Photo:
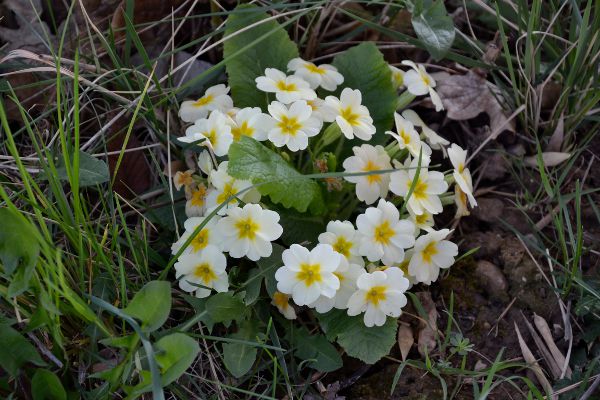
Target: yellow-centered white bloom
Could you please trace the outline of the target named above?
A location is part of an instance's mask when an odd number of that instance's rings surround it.
[[[340,287],[340,280],[334,273],[338,268],[342,256],[333,250],[331,246],[324,244],[319,244],[311,251],[300,245],[294,244],[282,253],[282,258],[284,265],[276,271],[277,288],[280,292],[291,295],[295,303],[300,306],[310,304],[317,300],[321,295],[332,298]]]
[[[289,71],[295,72],[295,74],[309,83],[311,88],[315,89],[320,86],[324,89],[329,91],[333,91],[344,81],[344,77],[340,74],[334,66],[327,64],[322,64],[318,66],[311,62],[306,61],[300,58],[295,58],[290,60],[287,67]]]
[[[175,187],[178,191],[180,190],[182,186],[185,186],[186,188],[191,187],[194,182],[192,175],[194,171],[192,170],[188,170],[184,172],[180,171],[177,171],[173,178],[173,182]]]
[[[228,94],[230,89],[224,83],[208,88],[202,97],[194,101],[184,101],[181,105],[179,113],[180,118],[185,122],[193,122],[199,119],[204,118],[212,111],[217,110],[224,112],[226,112],[233,107],[233,102],[231,98]]]
[[[414,285],[418,283],[417,279],[409,273],[408,267],[413,255],[413,249],[408,249],[405,253],[405,259],[399,264],[394,266],[400,269],[403,273],[403,276],[409,281],[409,285],[408,289],[411,289]]]
[[[358,252],[360,241],[360,236],[350,221],[341,221],[337,220],[328,222],[326,229],[326,232],[320,234],[318,238],[319,243],[331,245],[335,251],[343,255],[345,259],[354,264],[364,265],[364,261]]]
[[[211,171],[214,170],[213,162],[212,157],[209,151],[208,150],[204,150],[199,154],[198,159],[198,166],[201,171],[207,176],[210,176]]]
[[[286,146],[291,151],[305,150],[308,146],[308,138],[317,135],[321,129],[322,125],[322,121],[312,115],[312,108],[302,99],[291,104],[289,107],[279,102],[274,101],[267,107],[271,116],[270,129],[268,135],[268,139],[277,147]]]
[[[209,191],[206,200],[206,204],[207,212],[211,212],[215,208],[229,199],[230,196],[237,196],[232,199],[223,207],[218,212],[219,215],[225,215],[230,208],[235,208],[238,204],[238,198],[247,203],[257,203],[260,199],[260,193],[254,188],[239,194],[244,190],[253,185],[250,181],[237,179],[231,176],[227,173],[228,161],[224,161],[219,165],[217,170],[213,170],[210,175],[210,183],[214,186],[214,190]]]
[[[404,76],[405,72],[402,70],[394,66],[390,65],[389,64],[389,68],[391,72],[392,84],[395,89],[398,89],[404,85]]]
[[[441,99],[435,90],[436,82],[426,71],[423,65],[416,65],[413,61],[405,60],[401,63],[412,68],[404,74],[404,83],[411,94],[417,95],[424,95],[429,94],[431,100],[435,107],[436,111],[440,111],[444,109]]]
[[[427,170],[428,162],[423,158],[420,169],[418,169],[418,159],[414,158],[413,160],[407,159],[405,163],[405,169],[399,170],[391,174],[390,181],[390,190],[395,194],[406,198],[415,180],[414,188],[407,203],[407,207],[413,214],[420,215],[427,211],[434,215],[442,212],[443,207],[439,196],[447,190],[448,186],[441,172]],[[417,169],[419,172],[417,178]]]
[[[178,261],[174,264],[176,276],[179,280],[179,287],[186,292],[195,292],[195,296],[199,298],[204,298],[209,296],[212,288],[218,292],[227,292],[229,287],[228,276],[226,272],[226,258],[222,252],[215,246],[209,245],[202,251],[198,253],[191,253],[180,256]]]
[[[415,242],[414,231],[414,224],[408,220],[400,220],[399,212],[393,203],[381,199],[376,207],[370,207],[362,214],[358,216],[356,222],[358,230],[362,237],[359,249],[359,253],[367,258],[370,262],[381,260],[384,264],[389,265],[402,262],[404,257],[404,249],[412,247]]]
[[[385,170],[390,170],[392,167],[390,162],[390,158],[383,147],[379,145],[375,146],[367,144],[353,147],[354,156],[348,157],[343,163],[344,170],[349,173],[370,172]],[[383,198],[387,195],[389,187],[390,177],[390,173],[384,173],[380,174],[375,174],[351,176],[344,176],[345,180],[356,184],[356,194],[358,199],[368,204],[373,204],[379,197]]]
[[[292,320],[298,318],[294,309],[289,303],[289,296],[283,293],[276,291],[273,295],[271,304],[275,305],[281,314],[287,319]]]
[[[310,84],[303,79],[297,76],[288,76],[280,70],[273,68],[265,68],[265,76],[260,76],[255,79],[258,89],[265,92],[275,93],[276,99],[280,102],[286,104],[292,103],[299,100],[314,100],[317,96],[314,90],[310,88]]]
[[[422,135],[425,139],[431,148],[437,150],[443,150],[450,142],[439,135],[425,124],[415,111],[411,110],[406,110],[402,112],[402,116],[407,120],[410,121],[413,125],[421,128]]]
[[[453,175],[455,182],[459,186],[461,191],[467,196],[470,206],[473,207],[477,206],[477,202],[473,195],[473,190],[471,174],[468,168],[465,168],[467,151],[462,149],[461,147],[454,143],[448,148],[448,154],[451,162],[454,168]]]
[[[392,267],[384,270],[377,271],[370,273],[364,272],[357,280],[357,286],[358,290],[349,298],[347,315],[353,316],[364,313],[363,321],[367,327],[378,326],[384,325],[387,316],[395,318],[399,317],[402,312],[402,308],[408,303],[404,292],[408,289],[409,281],[404,277],[402,271],[398,268]]]
[[[368,109],[362,104],[362,95],[360,90],[354,90],[346,87],[341,93],[340,98],[333,96],[328,96],[325,98],[326,106],[323,111],[325,121],[331,121],[335,120],[344,135],[348,140],[357,137],[362,140],[366,141],[370,140],[377,130],[374,125]]]
[[[409,213],[409,219],[415,226],[415,237],[419,234],[421,230],[424,230],[430,233],[433,229],[434,221],[433,215],[428,211],[424,210],[422,214],[418,215],[413,213],[411,209],[408,209]]]
[[[342,256],[340,264],[333,274],[337,276],[340,282],[340,287],[336,292],[334,297],[330,298],[323,295],[319,296],[319,298],[308,306],[315,309],[319,313],[325,313],[329,311],[333,308],[340,309],[346,309],[350,298],[357,288],[356,286],[356,282],[359,276],[365,272],[364,267],[359,265],[350,263]]]
[[[222,248],[229,253],[230,256],[235,258],[248,257],[251,261],[256,261],[262,257],[269,257],[272,252],[272,246],[271,242],[279,238],[284,230],[279,223],[280,216],[274,211],[262,209],[260,205],[256,204],[246,204],[243,208],[235,207],[228,210],[228,214],[217,223],[217,228],[222,238]]]
[[[196,253],[203,251],[207,246],[212,245],[218,247],[220,246],[220,239],[219,234],[215,228],[217,223],[221,218],[214,215],[194,237],[190,243],[181,254]],[[182,235],[171,247],[172,254],[175,254],[179,251],[194,232],[199,225],[205,221],[206,217],[193,217],[188,219],[184,223],[184,227],[185,231]]]
[[[468,202],[467,196],[461,189],[459,185],[454,185],[454,198],[457,209],[455,214],[455,218],[459,218],[470,215],[467,202]]]
[[[186,190],[186,197],[187,199],[185,209],[186,215],[189,217],[196,217],[203,216],[206,210],[207,202],[207,198],[208,192],[207,188],[204,184],[200,183],[196,188],[192,188],[189,194]]]
[[[319,98],[314,99],[306,101],[309,106],[311,107],[312,111],[312,117],[314,117],[322,121],[325,121],[326,116],[325,118],[324,112],[328,113],[325,111],[327,106],[324,100]],[[328,122],[332,122],[331,119],[330,121],[326,121]]]
[[[270,122],[269,116],[263,113],[259,107],[248,107],[241,109],[230,119],[231,131],[234,141],[238,141],[243,136],[251,137],[259,141],[263,141],[267,139],[268,129]]]
[[[428,285],[437,280],[441,269],[449,268],[454,262],[454,258],[458,253],[458,246],[454,243],[445,239],[451,231],[448,229],[443,229],[439,231],[434,231],[420,237],[416,240],[411,259],[408,266],[409,273],[415,277],[418,281]]]
[[[185,136],[177,138],[180,142],[190,143],[206,139],[198,145],[210,147],[216,156],[225,156],[228,152],[229,147],[233,141],[233,137],[231,133],[231,127],[228,122],[229,117],[217,110],[210,113],[208,118],[197,119],[194,124],[186,129]]]
[[[414,157],[418,157],[422,149],[423,152],[422,157],[426,157],[429,158],[431,154],[431,149],[425,143],[421,141],[418,133],[411,122],[404,118],[399,113],[394,113],[395,122],[397,133],[391,131],[387,131],[386,134],[390,135],[396,139],[400,149],[407,149]]]

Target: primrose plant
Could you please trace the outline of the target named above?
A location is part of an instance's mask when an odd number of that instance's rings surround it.
[[[394,340],[396,321],[407,302],[406,291],[416,284],[430,285],[438,279],[440,271],[453,265],[459,247],[448,238],[452,231],[435,227],[434,216],[444,211],[444,205],[456,203],[457,217],[468,214],[468,207],[476,206],[466,152],[434,132],[413,109],[398,109],[398,100],[426,95],[438,112],[444,108],[435,88],[436,82],[423,66],[407,60],[401,63],[405,70],[386,64],[374,44],[364,43],[335,58],[332,64],[316,64],[296,56],[298,52],[281,27],[271,20],[243,34],[225,47],[229,83],[209,87],[201,98],[182,102],[178,115],[186,125],[185,135],[178,138],[186,150],[191,150],[198,167],[174,175],[175,189],[186,191],[185,231],[171,247],[177,261],[174,265],[180,288],[200,299],[222,293],[250,293],[249,281],[258,282],[257,294],[244,305],[259,304],[264,281],[264,304],[274,311],[271,317],[282,321],[303,318],[311,325],[317,321],[329,340],[336,340],[350,354],[371,363],[386,354]],[[262,34],[260,28],[277,32],[266,39],[274,42],[258,46],[248,59],[227,61],[227,55]],[[354,348],[356,339],[369,338],[370,329],[385,333],[381,344],[369,349]],[[229,16],[229,29],[260,20],[266,16],[248,13]],[[448,157],[453,169],[445,173],[435,170],[431,160],[437,150],[442,165]],[[312,311],[317,319],[305,317]]]

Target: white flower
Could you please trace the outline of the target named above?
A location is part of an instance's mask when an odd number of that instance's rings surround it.
[[[195,101],[184,101],[181,105],[179,113],[180,118],[185,122],[193,122],[207,116],[209,112],[216,110],[226,112],[234,106],[231,98],[228,94],[230,89],[223,84],[220,84],[207,89],[203,97]]]
[[[297,318],[294,308],[289,304],[289,296],[283,293],[276,291],[273,295],[271,304],[275,305],[278,309],[281,314],[287,319],[292,320]]]
[[[198,144],[210,147],[217,156],[223,156],[227,154],[229,147],[233,141],[233,137],[231,133],[231,128],[228,122],[228,116],[217,110],[212,112],[208,118],[199,119],[191,126],[186,129],[186,133],[184,137],[179,137],[178,140],[182,142],[189,143],[195,142],[202,139],[207,139]]]
[[[321,295],[332,298],[340,287],[340,280],[334,273],[338,268],[342,256],[333,250],[331,246],[324,244],[319,244],[311,251],[300,245],[294,244],[282,253],[282,258],[284,265],[276,271],[277,289],[286,294],[291,294],[295,303],[300,306],[310,304],[317,300]]]
[[[365,272],[364,268],[360,265],[348,263],[348,261],[344,258],[342,256],[340,264],[334,273],[338,278],[340,282],[340,287],[336,292],[334,297],[330,298],[322,295],[315,301],[307,306],[315,309],[319,313],[325,313],[329,311],[333,308],[340,309],[346,309],[348,306],[348,302],[353,293],[357,290],[356,284],[357,278]]]
[[[327,64],[323,64],[317,67],[314,63],[306,61],[300,58],[294,58],[288,62],[288,70],[295,72],[295,75],[300,77],[309,83],[311,88],[315,89],[319,86],[328,91],[333,91],[344,81],[344,77],[340,74],[334,66]]]
[[[448,154],[451,162],[454,168],[453,176],[456,183],[460,188],[460,189],[468,198],[470,206],[473,207],[478,206],[473,194],[472,178],[469,169],[465,167],[467,151],[462,149],[461,147],[454,143],[448,149]]]
[[[265,92],[275,93],[277,100],[285,104],[292,103],[299,100],[314,100],[317,96],[313,89],[311,89],[308,82],[297,76],[287,76],[280,70],[273,68],[265,68],[265,76],[260,76],[255,79],[258,89]]]
[[[190,243],[181,254],[196,253],[203,251],[207,246],[211,245],[219,247],[221,239],[215,227],[220,218],[216,216],[209,220],[206,224],[194,237]],[[198,226],[207,218],[204,217],[194,217],[187,219],[184,223],[185,233],[171,246],[172,254],[176,254],[190,237]]]
[[[208,191],[204,184],[199,184],[197,188],[191,190],[191,192],[188,196],[187,192],[185,197],[189,197],[186,202],[185,210],[187,217],[196,217],[204,215],[206,208],[207,203],[206,203]]]
[[[218,292],[227,292],[229,287],[228,276],[226,272],[226,258],[222,252],[215,246],[209,245],[201,253],[191,253],[180,256],[178,261],[174,265],[176,272],[176,276],[179,280],[179,287],[186,292],[195,292],[196,297],[200,298],[209,297],[212,288]]]
[[[422,162],[414,188],[407,204],[407,208],[416,215],[421,215],[425,210],[433,214],[441,213],[443,209],[439,196],[447,190],[448,186],[444,179],[444,175],[440,172],[436,171],[428,171],[426,162]],[[405,169],[397,171],[391,174],[390,183],[390,190],[397,195],[406,198],[417,173],[418,159],[416,158],[409,163],[409,159],[405,164]]]
[[[269,112],[272,117],[271,128],[268,134],[268,139],[277,147],[287,146],[290,151],[305,150],[308,146],[308,138],[317,135],[321,129],[322,125],[322,121],[312,115],[312,109],[304,100],[300,100],[293,103],[288,107],[281,103],[273,101],[268,107]]]
[[[229,253],[230,257],[239,258],[246,256],[252,261],[256,261],[262,257],[269,257],[272,252],[272,246],[271,242],[279,238],[284,230],[279,223],[280,216],[274,211],[262,209],[260,205],[256,204],[247,204],[242,208],[236,207],[229,210],[227,216],[223,218],[217,223],[217,227],[222,237],[222,248]]]
[[[261,112],[260,107],[248,107],[240,110],[233,116],[231,118],[231,132],[234,141],[238,141],[243,136],[248,136],[254,138],[255,140],[262,141],[266,140],[270,124],[270,120],[269,116]]]
[[[391,72],[392,84],[393,85],[396,90],[404,85],[404,76],[405,72],[402,70],[394,66],[390,65],[389,64],[389,68]]]
[[[431,154],[431,149],[426,144],[421,141],[418,133],[411,122],[401,116],[397,113],[394,113],[397,134],[391,131],[385,132],[397,140],[400,149],[406,148],[414,157],[418,157],[422,149],[422,157],[425,158],[425,157],[429,158]]]
[[[194,171],[192,170],[188,170],[184,172],[181,171],[177,171],[173,178],[173,181],[175,188],[179,191],[183,185],[186,189],[192,185],[194,181],[192,175]]]
[[[424,95],[429,94],[432,102],[435,105],[436,111],[440,111],[444,109],[441,99],[435,90],[433,89],[436,85],[435,81],[426,71],[423,65],[419,64],[418,67],[413,61],[405,60],[401,63],[412,68],[412,70],[407,71],[404,75],[404,83],[411,94],[417,95]]]
[[[215,189],[208,192],[206,200],[206,206],[208,213],[227,200],[231,196],[236,196],[245,202],[250,203],[257,203],[260,199],[260,193],[255,189],[251,189],[238,195],[237,194],[253,185],[250,181],[237,179],[231,176],[227,173],[228,161],[223,161],[219,166],[217,170],[213,170],[210,175],[210,180]],[[230,208],[236,207],[238,203],[238,199],[234,197],[229,202],[229,203],[218,211],[218,215],[225,215]]]
[[[326,108],[327,106],[324,100],[319,98],[314,99],[306,101],[309,106],[311,107],[312,111],[312,117],[314,117],[322,121],[325,121],[325,114],[327,113]],[[331,122],[333,121],[329,121],[327,122]]]
[[[411,110],[406,110],[402,112],[402,116],[407,120],[411,122],[415,126],[420,127],[423,135],[431,148],[437,150],[444,149],[444,146],[447,146],[450,142],[439,135],[425,124],[415,111]]]
[[[428,211],[424,210],[422,214],[418,215],[413,213],[411,209],[408,209],[409,213],[409,219],[415,226],[415,235],[418,235],[420,232],[420,230],[424,230],[430,233],[433,229],[434,221],[433,215]]]
[[[449,228],[438,231],[434,231],[420,237],[416,240],[411,259],[408,268],[409,273],[415,277],[418,281],[428,285],[437,280],[440,270],[448,268],[454,263],[454,258],[458,253],[458,246],[454,243],[445,239],[450,232]]]
[[[344,171],[348,173],[368,172],[391,169],[390,158],[381,145],[374,146],[367,144],[362,145],[353,147],[354,156],[348,157],[343,163]],[[382,174],[374,174],[355,176],[344,176],[345,180],[356,184],[356,194],[358,199],[368,204],[374,203],[378,198],[387,196],[390,178],[389,173]]]
[[[454,195],[455,204],[457,208],[455,215],[455,218],[459,218],[470,215],[467,203],[468,199],[466,194],[462,191],[459,185],[455,185],[454,190],[455,190]]]
[[[374,125],[368,109],[362,105],[362,95],[360,91],[346,88],[342,91],[339,99],[333,96],[326,96],[325,101],[327,106],[324,110],[325,121],[331,121],[335,120],[344,135],[348,140],[357,137],[362,140],[366,141],[370,140],[377,130]]]
[[[358,290],[349,298],[347,315],[354,316],[365,312],[363,319],[366,327],[379,326],[385,325],[387,315],[397,319],[402,313],[402,308],[408,303],[404,293],[408,288],[409,282],[403,275],[402,271],[394,266],[381,271],[377,271],[370,273],[364,273],[358,278],[357,283]]]
[[[375,261],[380,260],[386,265],[391,265],[402,262],[404,255],[404,249],[411,247],[415,241],[413,234],[415,229],[413,223],[407,220],[400,220],[399,213],[394,204],[381,199],[376,207],[370,207],[362,214],[358,216],[356,222],[358,230],[362,236],[359,252],[361,255],[366,256],[369,261]]]
[[[198,159],[198,166],[203,173],[208,176],[209,176],[212,170],[214,169],[212,157],[208,150],[204,150],[199,154]]]
[[[326,229],[326,232],[320,234],[318,238],[319,243],[331,245],[335,251],[343,255],[345,259],[352,263],[361,265],[365,264],[358,251],[360,240],[360,236],[350,221],[341,221],[337,220],[328,222]]]

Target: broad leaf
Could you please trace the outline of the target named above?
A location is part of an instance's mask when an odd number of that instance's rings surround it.
[[[270,257],[262,258],[257,261],[257,264],[260,270],[261,274],[264,278],[266,290],[271,297],[275,293],[277,284],[275,277],[275,273],[277,269],[283,265],[282,254],[285,249],[281,246],[279,244],[273,243],[273,251]]]
[[[245,286],[246,291],[244,299],[244,303],[247,305],[251,305],[255,303],[259,296],[262,285],[263,277],[259,268],[254,268],[248,272],[248,278],[247,282]]]
[[[152,281],[148,283],[137,293],[124,310],[127,314],[138,319],[142,322],[142,330],[149,332],[154,331],[161,327],[167,320],[171,306],[171,292],[170,283],[166,281]]]
[[[268,195],[274,203],[280,203],[286,208],[294,208],[302,213],[310,207],[313,214],[323,212],[324,204],[321,189],[317,183],[311,179],[305,177],[288,164],[283,158],[257,141],[247,136],[243,136],[240,140],[230,145],[228,171],[231,176],[241,179],[249,180],[256,184],[261,183],[257,188],[264,195]]]
[[[260,106],[265,112],[268,104],[268,97],[266,93],[258,90],[256,86],[255,78],[264,74],[265,68],[276,68],[286,73],[288,61],[298,56],[298,50],[296,46],[290,39],[286,31],[275,21],[271,21],[263,22],[249,29],[226,40],[224,44],[224,58],[232,97],[237,107],[253,107]],[[229,36],[269,17],[270,16],[257,7],[245,5],[240,5],[229,16],[226,23],[225,38]]]
[[[388,138],[384,131],[391,129],[393,122],[393,116],[395,109],[397,94],[391,83],[391,72],[381,53],[373,43],[366,42],[349,49],[335,58],[333,62],[345,79],[338,92],[343,88],[347,87],[360,90],[362,94],[362,103],[368,108],[377,130],[369,144],[383,144]],[[365,143],[357,139],[350,141],[349,147]]]
[[[451,48],[455,35],[453,20],[448,14],[442,0],[438,0],[431,4],[420,4],[420,6],[414,8],[412,18],[412,25],[417,35],[421,40],[431,55],[438,60],[442,58]]]
[[[32,344],[27,340],[17,331],[8,325],[4,324],[0,324],[0,366],[12,376],[16,377],[24,364],[28,363],[32,363],[39,366],[44,366],[45,364]]]
[[[9,280],[10,284],[8,291],[8,297],[13,297],[20,294],[27,289],[39,254],[40,249],[38,241],[38,235],[35,227],[24,217],[18,213],[8,208],[0,208],[0,261],[2,262],[4,273],[7,277],[13,275]]]
[[[37,369],[31,381],[31,391],[33,400],[67,400],[67,394],[60,380],[53,372],[43,369]]]
[[[246,307],[241,297],[239,296],[235,296],[231,293],[218,293],[210,297],[206,304],[206,309],[211,318],[215,322],[225,322],[235,320],[240,320],[244,315],[246,311]]]
[[[303,360],[311,360],[308,364],[310,367],[322,372],[330,372],[341,368],[343,364],[341,357],[336,349],[324,335],[316,334],[310,334],[306,328],[302,328],[296,332],[295,339],[297,349],[294,355]]]
[[[180,377],[191,365],[198,354],[200,349],[197,341],[182,333],[174,333],[163,337],[155,343],[156,360],[161,369],[162,381],[162,385],[166,386]]]
[[[79,183],[80,187],[93,186],[107,182],[110,178],[109,169],[106,163],[100,159],[92,156],[84,151],[79,151]],[[63,164],[57,166],[57,172],[59,179],[65,181],[69,180],[67,173],[66,167],[64,166],[64,160],[60,160]]]
[[[354,317],[347,316],[344,311],[335,310],[320,317],[320,321],[323,328],[327,333],[328,337],[334,336],[337,337],[337,341],[344,349],[348,355],[359,359],[369,364],[373,364],[389,353],[396,340],[397,321],[393,318],[388,318],[383,326],[366,327],[363,322],[363,315],[359,315]]]
[[[295,243],[299,243],[307,241],[313,244],[315,244],[320,233],[324,232],[327,229],[322,217],[318,216],[313,216],[297,212],[291,209],[278,211],[280,218],[280,223],[283,228],[282,240],[287,246]]]
[[[257,347],[248,344],[231,342],[233,343],[223,343],[223,360],[225,365],[232,375],[238,378],[246,374],[252,367],[256,359],[257,353]],[[258,326],[255,320],[248,320],[241,324],[239,330],[234,334],[230,335],[230,338],[254,342],[258,333]]]

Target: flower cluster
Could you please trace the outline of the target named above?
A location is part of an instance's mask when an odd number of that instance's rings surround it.
[[[466,151],[446,140],[425,124],[416,112],[409,109],[394,114],[395,130],[384,132],[391,141],[386,146],[369,144],[377,130],[368,108],[364,105],[361,91],[349,87],[341,88],[338,95],[318,96],[325,92],[336,92],[345,79],[333,65],[319,65],[296,57],[287,64],[288,73],[269,67],[255,80],[257,88],[272,100],[265,111],[258,107],[235,108],[226,85],[212,86],[199,100],[182,102],[179,117],[189,125],[179,141],[203,148],[197,156],[198,169],[179,172],[173,177],[176,190],[184,188],[186,196],[186,214],[185,231],[171,248],[178,257],[175,267],[181,289],[201,297],[229,290],[228,259],[246,258],[255,261],[272,255],[272,242],[280,238],[283,232],[278,212],[268,209],[270,204],[249,181],[235,178],[229,174],[227,157],[230,146],[245,136],[265,142],[273,151],[299,153],[316,163],[321,151],[336,140],[356,139],[366,142],[352,147],[352,154],[343,160],[339,175],[347,183],[328,186],[330,190],[344,191],[354,205],[364,202],[367,208],[352,221],[331,220],[312,248],[296,243],[283,251],[281,265],[276,271],[277,291],[271,294],[272,304],[288,319],[296,318],[296,310],[290,302],[324,313],[334,309],[346,310],[349,316],[363,314],[365,326],[382,326],[388,317],[398,318],[407,301],[404,293],[414,284],[430,284],[439,278],[440,271],[453,265],[458,252],[457,245],[448,240],[451,230],[434,228],[434,215],[442,213],[444,204],[454,201],[457,206],[457,216],[468,215],[468,207],[476,206],[470,172],[466,165]],[[427,95],[438,111],[444,107],[435,90],[436,82],[423,66],[405,60],[406,72],[390,65],[393,87],[403,88],[414,96]],[[454,169],[445,174],[431,168],[433,151],[439,151],[448,158]],[[454,182],[454,197],[446,192]],[[323,172],[335,172],[326,166],[318,169]]]

